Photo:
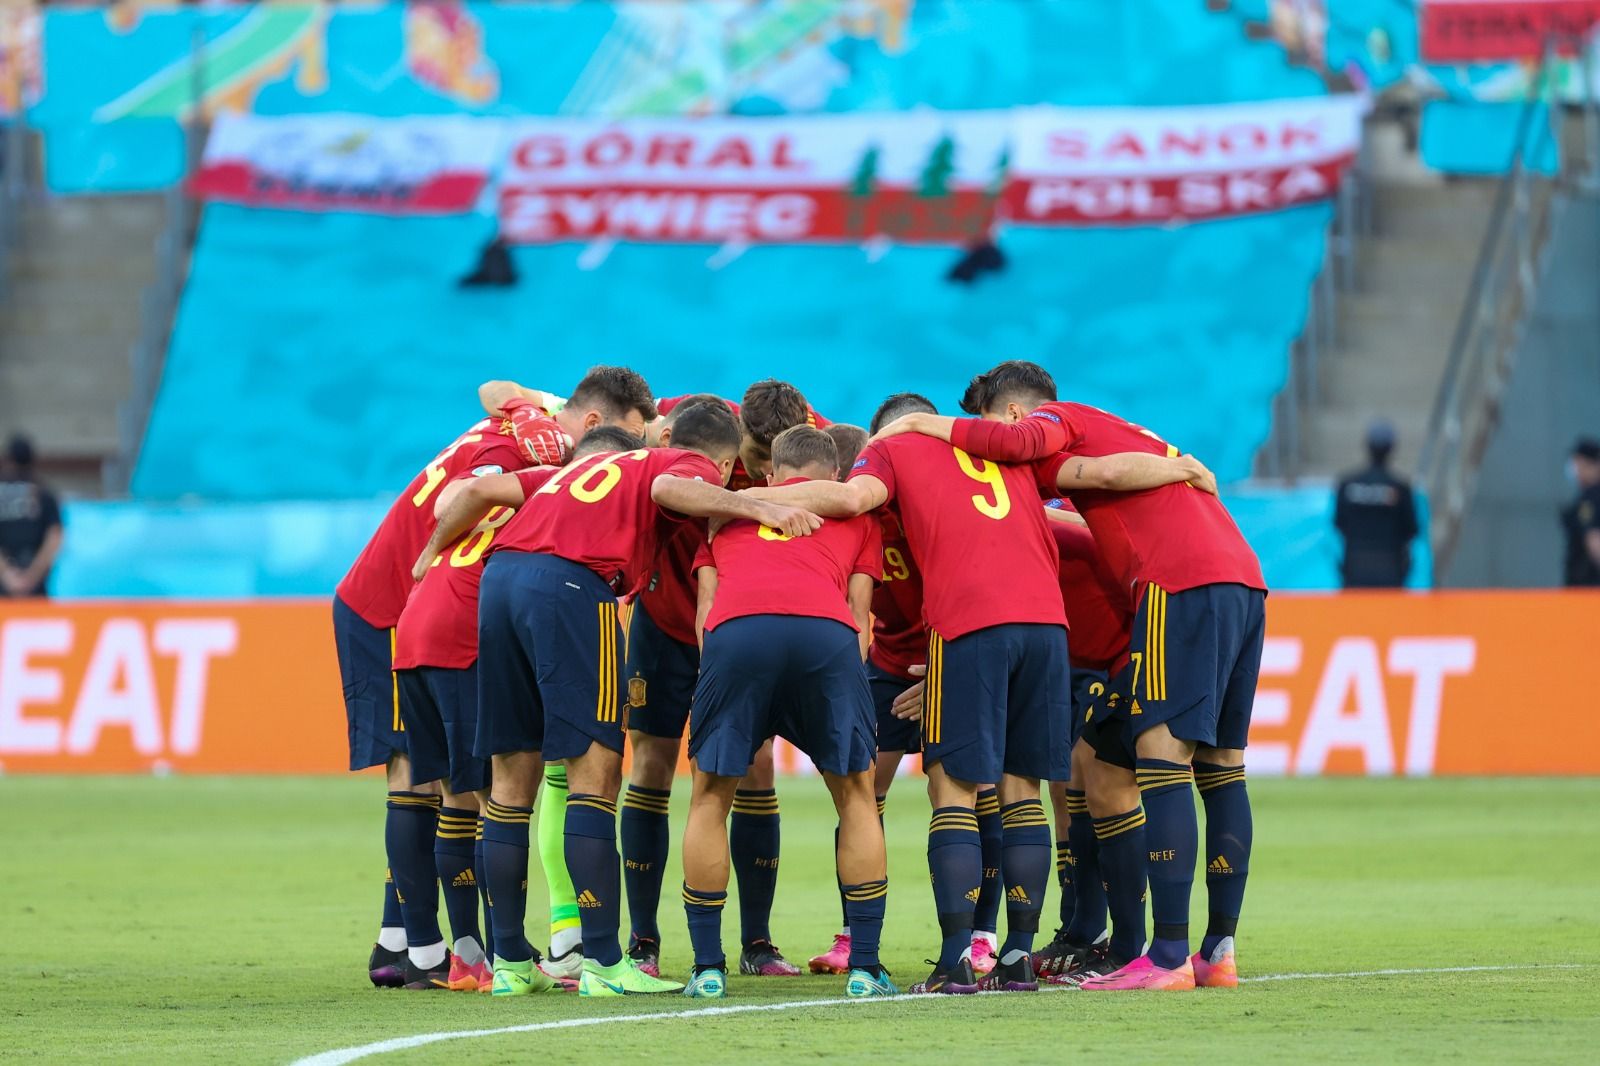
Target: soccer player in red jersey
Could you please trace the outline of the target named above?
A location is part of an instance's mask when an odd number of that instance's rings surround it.
[[[928,668],[922,711],[922,744],[933,814],[929,838],[929,860],[943,940],[935,970],[912,991],[971,993],[979,987],[966,953],[983,872],[976,809],[979,782],[998,781],[1003,831],[1002,876],[1007,889],[1008,928],[999,963],[983,982],[995,990],[1036,990],[1030,956],[1052,858],[1048,826],[1039,797],[1039,780],[1068,776],[1070,712],[1066,618],[1059,591],[1057,559],[1030,468],[985,461],[933,438],[912,434],[875,441],[862,453],[847,484],[809,483],[751,491],[760,498],[793,504],[830,516],[861,515],[886,503],[894,505],[924,579],[923,617],[929,631]],[[1171,482],[1194,476],[1193,463],[1137,456],[1101,463],[1136,484]],[[1005,575],[1005,595],[995,595],[994,575]]]
[[[485,822],[485,870],[491,896],[495,943],[494,992],[505,995],[528,994],[542,987],[523,929],[526,901],[528,825],[544,759],[565,760],[570,789],[565,808],[565,860],[577,891],[585,957],[578,991],[587,996],[674,991],[681,986],[650,977],[623,955],[618,936],[620,880],[615,808],[623,746],[621,645],[617,594],[640,587],[670,527],[687,517],[753,518],[792,535],[807,535],[822,524],[815,515],[727,491],[723,486],[737,454],[740,428],[728,413],[703,404],[676,420],[673,447],[605,453],[574,462],[536,491],[496,536],[484,569],[479,605],[479,719],[475,753],[492,759],[492,782]],[[503,478],[487,489],[466,491],[442,516],[419,567],[449,541],[481,520]]]
[[[695,592],[691,564],[706,539],[704,523],[683,523],[670,535],[628,621],[627,664],[630,740],[634,757],[621,811],[620,833],[631,928],[627,953],[649,973],[659,973],[660,934],[657,915],[669,844],[668,804],[701,657],[694,630]],[[740,972],[753,975],[792,976],[801,973],[772,942],[770,920],[779,868],[781,820],[775,786],[771,744],[765,745],[735,795],[730,834],[732,863],[739,890],[741,937]],[[657,406],[664,413],[650,428],[651,443],[670,444],[675,416],[697,403],[716,403],[740,420],[742,439],[729,487],[737,490],[768,480],[772,439],[789,426],[828,424],[792,385],[770,379],[751,385],[738,405],[706,393],[662,399]],[[541,840],[547,822],[541,817]]]
[[[394,666],[414,788],[442,793],[434,858],[452,930],[453,947],[431,971],[406,962],[407,987],[487,991],[491,978],[479,916],[481,850],[479,824],[489,779],[489,761],[475,757],[472,750],[477,723],[477,606],[483,559],[497,532],[513,515],[511,507],[498,507],[439,554],[412,591],[395,631]],[[619,427],[601,426],[588,432],[578,446],[576,456],[639,447],[640,440]],[[544,466],[524,472],[518,483],[531,491],[557,472],[558,467]],[[435,510],[440,513],[471,480],[466,477],[445,486],[436,496]]]
[[[1181,486],[1130,494],[1095,491],[1078,476],[1087,458],[1132,449],[1158,455],[1178,452],[1152,432],[1089,405],[1056,402],[1055,381],[1037,364],[1012,360],[974,379],[961,406],[981,419],[951,420],[917,414],[896,429],[929,432],[971,452],[1004,461],[1039,462],[1041,484],[1071,493],[1118,581],[1137,598],[1131,654],[1134,667],[1130,698],[1122,709],[1143,805],[1095,816],[1102,844],[1114,835],[1146,838],[1128,849],[1147,854],[1154,936],[1148,953],[1115,973],[1083,984],[1089,990],[1235,985],[1234,936],[1247,874],[1253,826],[1242,766],[1264,632],[1265,584],[1258,561],[1219,499]],[[1198,837],[1192,786],[1198,784],[1206,809],[1207,884],[1211,914],[1200,952],[1190,958],[1187,921]]]
[[[728,974],[719,931],[729,873],[726,825],[738,785],[761,745],[780,734],[809,755],[824,777],[841,819],[836,858],[853,940],[845,993],[855,999],[895,994],[877,952],[888,890],[883,831],[874,802],[872,767],[876,750],[871,692],[863,665],[872,588],[881,574],[882,552],[877,520],[864,516],[827,524],[804,540],[751,520],[727,523],[696,559],[699,588],[698,622],[703,632],[703,659],[691,715],[689,749],[694,768],[693,795],[684,840],[684,902],[696,959],[686,994],[693,998],[723,998]],[[777,436],[771,448],[775,479],[782,484],[837,478],[837,448],[824,431],[799,425]]]
[[[335,591],[333,623],[348,720],[351,770],[386,765],[388,790],[385,837],[389,863],[382,927],[369,961],[369,976],[375,985],[403,985],[408,947],[424,948],[416,961],[426,969],[437,953],[436,905],[429,907],[434,879],[433,842],[440,799],[430,791],[413,791],[392,665],[394,632],[412,586],[409,568],[434,526],[433,500],[444,483],[470,473],[489,474],[525,466],[524,450],[505,418],[481,420],[439,453],[402,492]],[[530,421],[525,428],[531,439],[556,433],[581,436],[582,430],[606,420],[629,419],[639,429],[654,412],[642,378],[620,368],[596,367],[580,383],[569,406],[551,422]],[[406,922],[402,898],[414,901],[413,921]]]
[[[1132,616],[1127,595],[1100,559],[1093,537],[1067,500],[1056,498],[1045,503],[1060,557],[1060,589],[1072,619],[1073,741],[1071,780],[1050,783],[1057,835],[1056,852],[1061,924],[1051,942],[1034,955],[1034,965],[1040,978],[1067,985],[1096,966],[1091,976],[1112,971],[1143,950],[1143,911],[1139,908],[1136,927],[1123,921],[1114,945],[1103,944],[1107,905],[1086,794],[1095,764],[1093,749],[1083,737],[1086,722],[1096,702],[1106,698],[1109,677],[1127,663]],[[1106,965],[1114,946],[1125,952],[1115,966]],[[1101,764],[1108,772],[1125,774],[1129,786],[1133,781],[1132,768],[1123,771]]]
[[[873,635],[867,666],[876,711],[878,751],[875,773],[876,796],[880,817],[903,755],[921,751],[919,719],[913,708],[920,706],[929,637],[922,621],[922,578],[900,520],[892,509],[879,509],[884,553],[881,582],[872,596]],[[976,808],[982,849],[983,881],[974,914],[974,934],[967,954],[978,977],[988,974],[996,959],[996,928],[1002,892],[999,875],[1002,830],[997,793],[992,783],[980,786]],[[911,411],[936,412],[931,400],[914,393],[898,393],[886,398],[869,422],[873,431]],[[847,912],[844,923],[829,950],[808,960],[813,973],[847,973],[851,947]],[[866,431],[856,430],[863,439],[849,451],[849,464],[844,463],[845,450],[840,448],[841,462],[847,472],[865,445]],[[837,429],[857,429],[836,424],[826,430],[838,445]],[[841,890],[841,908],[849,908]]]

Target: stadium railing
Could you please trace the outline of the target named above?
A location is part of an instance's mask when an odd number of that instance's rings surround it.
[[[1508,384],[1524,322],[1540,279],[1542,255],[1562,191],[1580,188],[1593,190],[1600,175],[1600,118],[1588,65],[1589,48],[1578,48],[1585,61],[1586,98],[1556,124],[1562,165],[1552,176],[1543,175],[1527,161],[1540,155],[1538,139],[1551,137],[1551,126],[1538,118],[1551,104],[1547,87],[1524,100],[1514,144],[1456,329],[1441,385],[1433,407],[1418,470],[1418,484],[1433,502],[1430,538],[1440,571],[1449,563],[1473,497],[1478,471],[1499,419],[1500,402]],[[1543,74],[1561,41],[1549,41],[1534,85],[1546,86]]]

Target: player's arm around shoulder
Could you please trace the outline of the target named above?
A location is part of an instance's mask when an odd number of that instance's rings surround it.
[[[744,492],[733,492],[703,480],[664,473],[656,476],[651,487],[651,498],[658,506],[680,515],[713,519],[729,519],[746,518],[777,529],[790,536],[808,536],[822,525],[822,518],[803,507],[763,500]]]
[[[1062,491],[1102,490],[1132,492],[1185,483],[1212,495],[1217,495],[1217,482],[1211,471],[1191,454],[1171,457],[1139,452],[1126,452],[1097,457],[1071,456],[1059,466],[1056,486]]]
[[[477,477],[464,477],[444,487],[435,503],[435,529],[412,569],[413,580],[421,581],[440,551],[478,523],[497,506],[518,507],[526,501],[526,492],[523,480],[516,474],[501,473]]]
[[[799,508],[827,518],[849,518],[865,514],[888,502],[888,491],[883,482],[874,476],[858,474],[845,483],[817,480],[775,487],[747,489],[738,494],[760,501]]]

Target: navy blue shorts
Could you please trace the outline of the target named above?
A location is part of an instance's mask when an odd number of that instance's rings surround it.
[[[479,716],[474,751],[479,757],[536,750],[549,762],[583,755],[594,741],[621,753],[626,725],[621,693],[623,636],[618,618],[618,603],[610,587],[588,568],[551,555],[505,551],[493,554],[485,565],[479,600]]]
[[[627,634],[625,672],[627,679],[628,727],[656,737],[679,739],[683,736],[699,673],[700,653],[696,644],[685,644],[664,633],[650,617],[640,602],[635,602],[631,612]]]
[[[1098,760],[1125,769],[1131,773],[1136,769],[1136,758],[1129,718],[1118,713],[1128,698],[1127,693],[1131,684],[1133,667],[1130,662],[1112,677],[1103,690],[1084,710],[1077,728],[1078,735],[1094,752]]]
[[[1080,737],[1090,709],[1096,701],[1106,694],[1108,683],[1108,677],[1105,671],[1091,670],[1082,670],[1074,668],[1071,671],[1072,683],[1072,709],[1070,735],[1074,745]]]
[[[1071,685],[1066,628],[1047,624],[1006,624],[984,628],[949,641],[930,631],[928,683],[924,693],[922,727],[924,766],[943,764],[946,774],[960,782],[997,783],[1003,774],[1050,780],[1068,780],[1070,773]]]
[[[336,595],[333,601],[333,625],[348,725],[349,769],[354,771],[387,764],[394,755],[406,755],[407,747],[399,705],[398,689],[392,670],[393,630],[375,627],[369,624]]]
[[[1134,737],[1162,723],[1176,738],[1217,748],[1245,748],[1257,683],[1265,628],[1265,592],[1237,584],[1211,584],[1171,594],[1153,583],[1147,587],[1134,622],[1130,655],[1134,668],[1129,699],[1122,708]]]
[[[478,717],[478,673],[476,663],[465,668],[420,667],[396,671],[402,716],[406,729],[413,786],[444,779],[452,792],[460,795],[489,787],[489,762],[473,754]]]
[[[855,630],[835,620],[808,617],[760,615],[730,619],[707,634],[690,720],[689,753],[700,771],[724,777],[743,777],[761,746],[772,736],[782,736],[808,755],[819,770],[841,776],[870,770],[877,751],[872,697]]]
[[[896,718],[890,711],[893,700],[917,682],[913,679],[906,679],[883,669],[869,659],[866,665],[876,714],[877,750],[915,753],[921,751],[921,736],[920,721]]]

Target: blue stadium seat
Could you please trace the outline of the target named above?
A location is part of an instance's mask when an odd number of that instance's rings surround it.
[[[1270,401],[1285,380],[1287,347],[1303,325],[1310,284],[1320,264],[1328,208],[1316,206],[1270,215],[1178,228],[1011,230],[1001,239],[1009,267],[967,288],[944,281],[953,250],[902,247],[874,262],[859,248],[757,247],[718,269],[707,268],[708,247],[618,245],[594,269],[582,269],[577,245],[532,247],[514,253],[522,283],[513,289],[462,290],[454,282],[471,267],[488,225],[483,219],[385,219],[346,214],[305,215],[216,206],[209,208],[133,488],[135,496],[156,499],[352,498],[394,489],[476,416],[473,387],[484,378],[508,376],[562,390],[593,363],[615,360],[638,368],[661,395],[708,388],[735,397],[757,376],[789,377],[830,417],[864,423],[883,394],[903,387],[925,392],[951,410],[970,374],[1003,358],[1036,358],[1058,374],[1064,395],[1122,413],[1204,457],[1226,481],[1249,476],[1253,454],[1269,433]]]

